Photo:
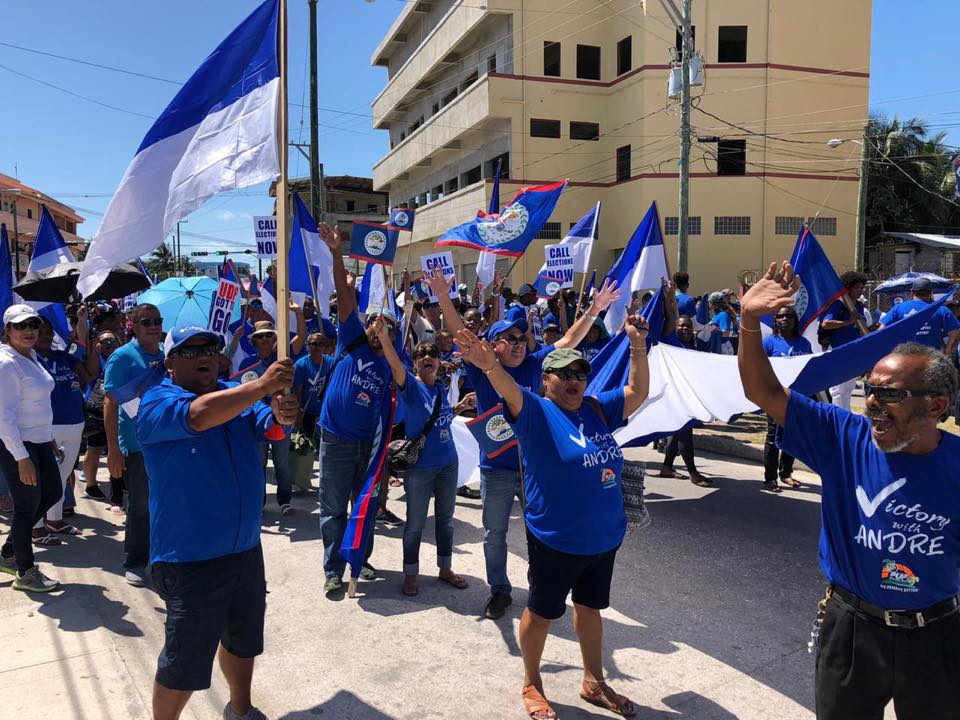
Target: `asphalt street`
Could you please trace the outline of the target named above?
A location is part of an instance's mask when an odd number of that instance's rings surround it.
[[[824,589],[816,558],[819,521],[819,480],[813,475],[797,473],[805,488],[776,495],[761,492],[762,467],[710,456],[699,459],[702,471],[715,479],[716,487],[702,490],[683,480],[648,478],[647,497],[654,524],[629,536],[618,555],[610,609],[604,612],[605,660],[610,684],[634,700],[646,720],[797,720],[813,718],[813,656],[806,651],[816,604]],[[361,583],[359,597],[328,600],[321,594],[322,576],[316,499],[312,494],[295,496],[297,515],[281,519],[271,491],[265,514],[263,536],[269,589],[265,655],[257,663],[254,700],[272,720],[344,719],[523,718],[520,696],[522,672],[516,632],[527,589],[523,526],[517,506],[510,533],[509,573],[514,586],[514,605],[498,623],[480,619],[486,598],[478,501],[459,499],[455,519],[454,569],[471,581],[468,590],[456,590],[436,580],[432,523],[429,519],[421,554],[420,595],[410,599],[400,594],[402,528],[379,527],[373,559],[380,579]],[[150,590],[132,588],[123,583],[121,564],[122,525],[103,505],[82,499],[77,523],[84,535],[66,540],[66,546],[38,551],[38,558],[66,586],[51,596],[30,596],[10,590],[8,576],[0,576],[0,692],[3,718],[49,717],[100,720],[149,719],[151,680],[163,638],[164,603]],[[611,717],[578,698],[581,662],[569,612],[554,625],[544,653],[544,690],[562,719]],[[225,684],[215,669],[211,689],[194,695],[183,717],[198,720],[219,718],[227,696]],[[402,489],[391,489],[390,510],[404,517]],[[659,454],[647,449],[627,453],[658,468]]]

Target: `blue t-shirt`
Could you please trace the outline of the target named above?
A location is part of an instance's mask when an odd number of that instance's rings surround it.
[[[734,326],[733,319],[728,312],[722,311],[717,313],[712,317],[711,322],[722,332],[731,332],[733,335]]]
[[[839,347],[859,338],[861,334],[856,324],[830,331],[830,347]],[[825,320],[847,321],[851,319],[851,314],[842,300],[837,300],[831,305],[821,318],[821,322]],[[866,324],[866,317],[863,304],[856,300],[855,305],[859,316]]]
[[[453,420],[453,415],[447,395],[447,388],[438,381],[432,389],[408,371],[405,386],[399,397],[404,416],[404,426],[407,439],[413,439],[423,430],[432,414],[438,391],[441,399],[440,410],[436,421],[426,436],[426,440],[415,467],[420,468],[437,468],[456,463],[458,458],[450,427]]]
[[[313,363],[309,354],[295,362],[294,386],[301,388],[301,406],[305,412],[319,417],[321,410],[321,396],[327,375],[335,360],[334,356],[324,355],[319,366]]]
[[[793,356],[811,354],[812,350],[810,343],[806,338],[799,336],[789,339],[782,336],[770,335],[763,339],[763,348],[768,357],[789,357]]]
[[[78,374],[73,369],[77,363],[83,363],[85,356],[84,348],[72,343],[67,351],[52,350],[45,356],[37,352],[38,359],[54,379],[55,385],[51,395],[51,400],[54,425],[71,425],[84,423],[85,389]]]
[[[677,292],[676,295],[677,307],[679,316],[688,316],[692,318],[696,316],[696,299],[688,294],[681,292]]]
[[[945,338],[951,332],[960,328],[960,323],[949,309],[941,305],[928,322],[917,331],[915,338],[916,342],[929,346],[939,351],[943,351]],[[886,326],[898,320],[909,317],[928,307],[928,303],[922,300],[917,299],[903,302],[895,306],[881,318],[881,324]]]
[[[381,406],[392,376],[388,363],[382,355],[376,355],[367,342],[363,342],[339,362],[331,375],[320,417],[321,427],[339,438],[355,441],[369,440],[373,438],[380,421]],[[355,312],[339,326],[339,331],[335,357],[339,356],[348,345],[366,332]]]
[[[623,455],[610,431],[623,425],[624,393],[623,388],[599,394],[597,400],[603,412],[601,417],[591,402],[585,399],[578,412],[570,412],[528,390],[523,390],[523,406],[517,419],[510,423],[519,440],[523,459],[527,528],[542,542],[557,551],[580,555],[599,554],[616,548],[623,540],[626,527],[621,481]]]
[[[960,437],[942,431],[939,448],[927,454],[885,453],[872,443],[870,421],[865,417],[791,393],[782,442],[783,449],[809,465],[822,477],[821,531],[819,553],[821,568],[828,580],[844,587],[870,603],[889,609],[921,610],[960,592],[960,471],[956,462],[960,454]]]
[[[529,310],[531,306],[523,306],[520,302],[511,306],[506,313],[506,319],[512,322],[519,320],[526,321]]]
[[[514,379],[521,388],[539,392],[542,386],[542,361],[554,348],[553,344],[542,348],[533,353],[528,353],[521,364],[516,367],[503,366],[504,370]],[[493,388],[484,372],[470,364],[465,364],[466,376],[476,392],[477,404],[477,416],[482,415],[502,401],[501,397]],[[519,462],[517,453],[511,450],[500,454],[493,458],[489,458],[481,447],[480,469],[484,470],[497,469],[519,471]]]
[[[600,339],[592,343],[583,342],[576,348],[581,352],[591,361],[599,354],[609,341],[609,339]]]
[[[144,394],[137,417],[137,428],[150,485],[150,561],[179,563],[206,560],[249,550],[259,544],[264,488],[259,449],[265,433],[274,423],[270,406],[260,400],[225,423],[201,432],[191,429],[188,418],[189,408],[196,395],[165,379]],[[216,390],[224,390],[237,384],[218,382]]]
[[[107,362],[104,372],[104,390],[112,396],[121,406],[119,410],[118,435],[120,449],[123,455],[139,452],[140,448],[136,427],[136,416],[142,394],[147,388],[161,380],[164,357],[162,350],[155,354],[147,353],[134,338],[113,352]]]

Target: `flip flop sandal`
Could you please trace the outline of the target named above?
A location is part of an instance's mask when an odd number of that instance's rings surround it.
[[[74,536],[81,535],[81,530],[70,524],[66,524],[58,528],[50,525],[51,524],[45,524],[46,530],[51,533]]]
[[[532,684],[523,687],[522,692],[522,697],[527,715],[535,720],[554,720],[558,717],[555,712],[546,700],[542,693]]]
[[[713,487],[713,481],[707,478],[702,478],[698,480],[691,479],[691,482],[695,485],[699,487]]]
[[[445,576],[438,576],[438,579],[442,582],[446,583],[458,589],[466,589],[469,584],[463,577],[456,574],[444,577]]]
[[[636,709],[633,703],[627,698],[614,692],[604,681],[599,681],[593,689],[588,688],[584,683],[581,684],[580,697],[587,702],[625,717],[632,717],[636,715]]]
[[[113,514],[118,515],[125,515],[126,513],[125,509],[121,506],[111,506],[109,511]]]
[[[661,471],[654,476],[656,477],[678,479],[687,479],[685,475],[682,474],[677,471],[670,471],[665,473]]]
[[[63,543],[61,539],[51,534],[31,538],[34,544],[40,547],[49,547],[62,545]]]
[[[405,585],[401,585],[401,590],[402,594],[407,597],[416,597],[419,593],[419,589],[415,585],[412,590],[408,589]]]
[[[791,477],[781,478],[780,482],[792,488],[798,488],[802,487],[802,483]]]

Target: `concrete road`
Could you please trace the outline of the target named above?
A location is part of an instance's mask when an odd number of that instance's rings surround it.
[[[681,480],[649,479],[647,487],[653,526],[628,538],[618,556],[610,609],[605,612],[605,659],[611,685],[637,702],[640,718],[651,720],[800,720],[813,718],[813,658],[805,647],[823,584],[816,562],[819,506],[819,479],[799,472],[806,489],[775,496],[760,492],[761,467],[707,456],[700,468],[716,479],[716,488],[703,490]],[[280,518],[271,492],[263,532],[269,588],[265,654],[257,663],[254,701],[274,720],[346,719],[523,718],[520,696],[522,669],[517,640],[518,619],[526,598],[525,542],[519,513],[515,513],[510,534],[509,574],[514,585],[514,606],[499,623],[480,619],[486,597],[478,501],[457,499],[454,569],[471,580],[468,590],[458,591],[435,580],[433,532],[429,522],[421,555],[421,593],[413,600],[400,595],[402,528],[379,528],[373,559],[381,579],[361,584],[361,597],[331,601],[322,596],[321,554],[315,497],[298,496],[296,516]],[[51,574],[65,583],[64,591],[45,597],[17,593],[0,575],[0,717],[129,720],[150,718],[150,692],[157,655],[162,645],[163,602],[150,590],[127,587],[120,571],[122,524],[100,504],[80,499],[82,537],[66,539],[66,546],[37,552]],[[611,716],[579,700],[580,658],[569,611],[554,627],[544,652],[545,690],[561,718],[598,718]],[[212,688],[193,697],[183,717],[204,720],[219,718],[227,696],[224,682],[215,669]],[[658,468],[659,455],[648,449],[627,453]],[[405,509],[400,490],[392,489],[390,508],[402,517]]]

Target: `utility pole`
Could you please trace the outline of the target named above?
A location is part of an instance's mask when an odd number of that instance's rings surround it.
[[[691,25],[692,13],[692,0],[683,0],[681,63],[681,113],[680,128],[681,144],[679,173],[680,177],[679,188],[678,271],[686,272],[688,268],[689,180],[690,140],[690,117],[691,101],[689,75],[690,61],[693,54]]]
[[[864,132],[863,140],[861,144],[861,164],[858,193],[858,201],[856,221],[856,231],[854,261],[855,271],[862,272],[864,267],[864,255],[866,224],[866,207],[869,171],[872,147],[868,138],[869,125]]]
[[[323,221],[325,208],[323,200],[323,190],[319,159],[318,122],[317,51],[317,0],[308,0],[309,6],[310,97],[310,158],[311,213],[318,222]]]

